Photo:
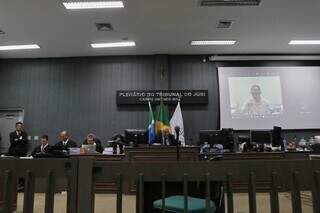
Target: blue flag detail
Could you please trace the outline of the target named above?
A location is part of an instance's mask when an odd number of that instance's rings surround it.
[[[150,101],[149,100],[149,105],[148,122],[148,143],[151,144],[155,137],[155,122],[152,109]]]

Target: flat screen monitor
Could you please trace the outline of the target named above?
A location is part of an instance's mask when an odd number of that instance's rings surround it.
[[[251,144],[267,144],[271,143],[272,139],[271,141],[271,131],[269,130],[251,130],[250,133],[250,140]]]
[[[234,147],[234,146],[233,129],[231,128],[222,128],[221,133],[221,142],[224,148],[225,149],[229,149],[227,150],[233,151]]]
[[[233,129],[227,128],[225,128],[221,130],[200,130],[199,134],[200,136],[200,143],[203,144],[204,142],[208,142],[211,146],[215,144],[219,144],[223,145],[224,150],[234,151],[233,150],[234,144],[233,133]]]
[[[277,126],[274,126],[272,132],[272,146],[276,147],[281,146],[284,148],[283,146],[282,135],[281,137],[282,133],[282,128]]]
[[[207,142],[211,145],[216,144],[221,144],[221,131],[219,130],[200,130],[199,135],[200,140],[200,144],[204,144],[202,143]]]
[[[133,142],[135,145],[140,144],[147,144],[148,142],[147,130],[143,129],[126,129],[125,132],[125,139],[126,143],[128,143]]]

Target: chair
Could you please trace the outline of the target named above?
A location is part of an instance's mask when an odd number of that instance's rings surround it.
[[[216,182],[216,191],[210,191],[214,193],[210,195],[214,197],[214,201],[210,200],[210,213],[223,213],[225,212],[224,201],[224,186],[223,182]],[[166,212],[173,212],[177,213],[184,212],[184,196],[182,195],[173,195],[175,196],[170,196],[166,198],[165,199],[165,208]],[[188,212],[191,213],[206,213],[206,202],[205,198],[203,198],[204,195],[205,194],[201,193],[195,196],[198,196],[202,198],[197,198],[189,196],[188,197]],[[158,210],[162,210],[162,199],[160,199],[153,202],[153,208]],[[218,195],[216,196],[212,195],[214,194]],[[204,190],[204,188],[201,189]]]
[[[184,196],[180,195],[175,195],[177,196],[172,196],[165,198],[165,209],[166,211],[173,212],[177,213],[184,212]],[[188,196],[190,197],[186,198],[188,199],[188,212],[191,213],[206,213],[206,201],[207,200]],[[157,209],[162,209],[162,198],[153,202],[153,207]],[[210,209],[209,213],[215,213],[216,209],[216,204],[212,201],[211,200],[209,205]]]

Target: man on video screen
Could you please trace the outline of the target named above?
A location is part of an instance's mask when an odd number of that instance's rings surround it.
[[[262,97],[261,92],[262,94],[261,89],[259,85],[256,84],[251,86],[250,93],[252,97],[247,101],[245,103],[242,111],[244,114],[255,115],[264,115],[269,114],[271,113],[271,109],[269,104],[267,100],[266,99]]]

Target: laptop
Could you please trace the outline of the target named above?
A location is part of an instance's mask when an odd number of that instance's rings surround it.
[[[82,147],[84,150],[85,154],[95,154],[96,152],[96,146],[97,145],[93,144],[88,145],[90,144],[86,145],[82,145]]]

